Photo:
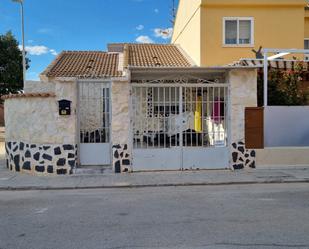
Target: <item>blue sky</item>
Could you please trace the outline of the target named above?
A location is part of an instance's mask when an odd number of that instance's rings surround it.
[[[169,43],[169,33],[172,27],[170,20],[171,14],[172,0],[24,0],[25,12],[25,42],[28,52],[28,56],[31,60],[30,67],[27,73],[27,80],[37,80],[38,76],[56,56],[56,54],[64,50],[106,50],[107,43],[120,42],[146,42]],[[11,30],[17,39],[21,41],[20,8],[19,4],[14,3],[10,0],[0,0],[0,35]],[[167,31],[162,33],[157,29],[162,29]]]

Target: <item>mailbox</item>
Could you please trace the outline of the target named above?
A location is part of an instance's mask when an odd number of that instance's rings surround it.
[[[63,99],[64,100],[60,100],[58,101],[59,109],[59,115],[65,116],[66,115],[70,115],[71,113],[71,101]]]

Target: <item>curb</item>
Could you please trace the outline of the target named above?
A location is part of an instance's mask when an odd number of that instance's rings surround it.
[[[44,187],[40,186],[30,186],[10,187],[12,186],[4,187],[0,187],[0,191],[23,191],[40,190],[44,191],[45,190],[53,190],[57,191],[62,190],[76,190],[99,189],[123,189],[144,188],[167,187],[188,187],[193,186],[191,187],[200,186],[219,186],[242,185],[251,185],[274,184],[282,184],[309,183],[309,179],[301,179],[299,180],[276,180],[254,181],[232,182],[224,182],[208,183],[210,182],[202,183],[178,183],[172,184],[174,183],[158,184],[136,184],[118,185],[84,186],[62,187],[56,187],[48,186]]]

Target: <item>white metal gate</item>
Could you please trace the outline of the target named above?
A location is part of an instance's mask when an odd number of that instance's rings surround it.
[[[205,169],[228,168],[227,128],[228,94],[228,84],[224,83],[175,84],[161,83],[132,83],[132,111],[133,153],[133,170],[164,170],[187,169]]]
[[[110,115],[111,111],[110,96],[110,83],[106,83],[97,81],[82,81],[78,83],[79,85],[79,118],[80,140],[80,165],[111,165],[111,147],[110,140],[111,134],[110,127],[111,119]]]

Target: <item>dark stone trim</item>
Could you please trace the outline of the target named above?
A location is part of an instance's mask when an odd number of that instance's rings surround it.
[[[28,144],[24,142],[9,142],[11,141],[5,143],[6,157],[6,167],[11,170],[18,172],[24,171],[25,172],[34,172],[38,174],[46,173],[47,174],[71,174],[75,171],[72,170],[76,167],[77,157],[77,145],[73,145],[67,144],[59,146],[57,145],[46,145]]]
[[[246,149],[245,146],[244,142],[240,141],[237,143],[233,143],[231,147],[232,149],[231,157],[232,165],[233,169],[237,170],[247,168],[255,168],[256,163],[255,162],[256,153],[255,151],[250,149]]]
[[[131,163],[130,156],[128,152],[128,145],[126,144],[122,145],[118,144],[116,144],[112,146],[113,150],[113,164],[115,172],[116,173],[127,172],[131,171]]]

